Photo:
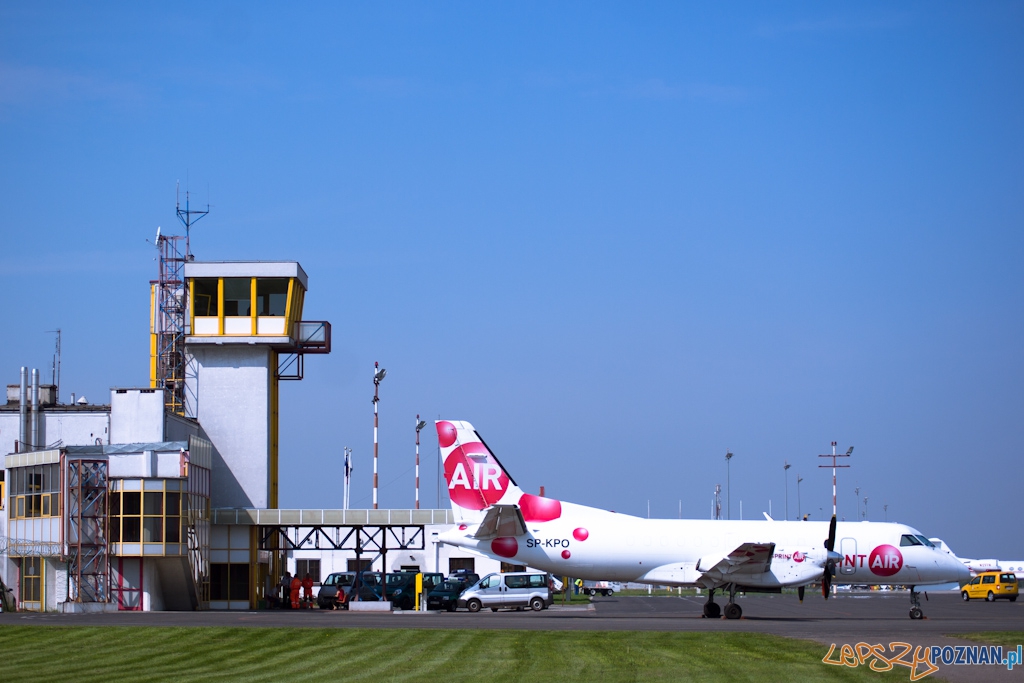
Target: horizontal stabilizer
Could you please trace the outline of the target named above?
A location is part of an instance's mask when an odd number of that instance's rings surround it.
[[[474,534],[476,539],[487,539],[499,537],[516,537],[526,534],[526,526],[522,513],[517,505],[493,505],[486,510],[485,516]]]

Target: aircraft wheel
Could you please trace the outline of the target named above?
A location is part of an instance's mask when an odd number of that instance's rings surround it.
[[[962,600],[967,603],[970,599],[969,595],[967,591],[962,591]]]
[[[914,620],[918,620],[923,619],[923,611],[919,608],[915,607],[910,610],[910,618]]]
[[[734,603],[728,603],[725,608],[725,615],[727,619],[740,619],[742,615],[742,608],[738,604]]]
[[[716,619],[721,616],[721,610],[720,606],[716,603],[705,603],[703,610],[703,614],[705,618]]]
[[[530,602],[530,608],[534,611],[540,611],[545,608],[544,601],[538,597],[534,597]]]
[[[988,602],[994,602],[995,598],[994,594],[990,591],[989,591],[987,596],[986,599]]]
[[[469,611],[475,613],[479,612],[482,606],[480,600],[474,598],[468,601],[466,606]]]

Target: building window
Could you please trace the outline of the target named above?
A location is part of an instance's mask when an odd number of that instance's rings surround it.
[[[165,553],[171,555],[185,554],[178,546],[186,535],[182,528],[185,518],[182,514],[182,481],[175,479],[162,480],[115,480],[109,495],[109,538],[112,543],[131,543],[164,544]],[[174,548],[167,548],[166,544],[175,544]],[[119,552],[125,555],[125,548]]]
[[[258,316],[285,316],[286,311],[289,279],[285,278],[257,278],[257,300],[256,307]]]
[[[296,559],[296,576],[303,579],[308,574],[312,579],[314,583],[320,584],[320,559]]]
[[[249,601],[249,564],[243,564],[211,563],[210,568],[210,600]]]
[[[347,571],[351,572],[370,571],[371,567],[372,561],[368,559],[361,559],[357,560],[353,559],[349,559],[347,562]]]
[[[526,565],[519,565],[505,562],[501,562],[500,569],[500,573],[515,572],[526,572]]]
[[[218,278],[197,278],[193,280],[193,315],[197,316],[212,317],[218,316],[218,303],[219,299],[218,292]]]
[[[469,572],[475,572],[475,563],[474,558],[449,558],[449,574],[453,573],[458,570],[465,570]]]
[[[251,278],[224,278],[224,315],[230,317],[249,317],[251,313]]]
[[[13,518],[30,518],[60,516],[60,474],[59,465],[55,464],[39,465],[11,469],[11,483],[10,498]],[[0,494],[3,490],[2,479],[0,479]]]

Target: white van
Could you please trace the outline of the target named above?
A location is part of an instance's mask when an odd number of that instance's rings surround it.
[[[529,607],[535,611],[539,611],[551,605],[553,601],[549,576],[541,572],[511,572],[509,573],[487,575],[460,595],[458,603],[460,607],[465,607],[471,612],[479,612],[484,606],[494,611],[503,608]]]

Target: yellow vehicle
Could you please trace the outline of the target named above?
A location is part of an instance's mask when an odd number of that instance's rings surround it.
[[[962,598],[965,602],[971,599],[984,599],[991,602],[997,599],[1007,599],[1014,603],[1017,599],[1018,593],[1018,584],[1015,574],[1011,572],[990,571],[979,574],[962,587]]]

